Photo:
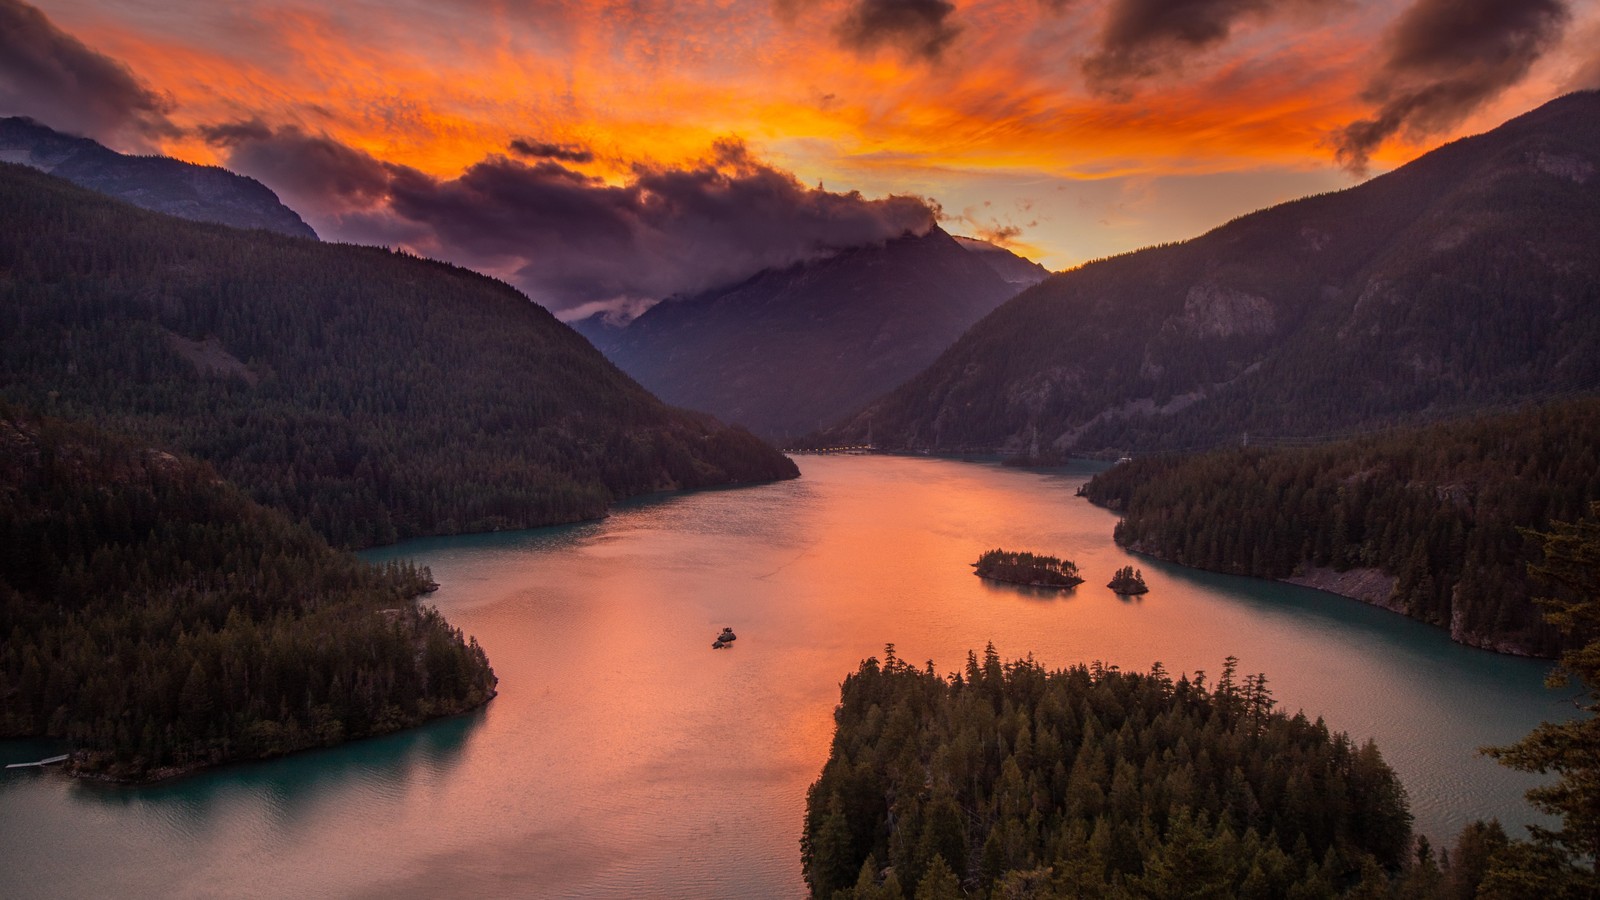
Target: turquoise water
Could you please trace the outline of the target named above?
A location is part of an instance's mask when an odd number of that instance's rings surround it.
[[[159,786],[132,789],[77,783],[45,769],[0,774],[0,897],[161,896],[185,897],[788,896],[803,894],[797,850],[805,790],[826,757],[839,681],[862,659],[893,641],[900,656],[951,671],[991,640],[1006,658],[1030,653],[1050,666],[1098,659],[1127,668],[1217,672],[1225,655],[1240,656],[1241,673],[1265,672],[1281,705],[1325,717],[1332,728],[1375,739],[1407,784],[1418,828],[1446,844],[1465,821],[1494,815],[1511,825],[1534,821],[1520,796],[1531,782],[1476,755],[1476,746],[1507,742],[1570,707],[1540,686],[1546,665],[1452,645],[1443,632],[1350,600],[1289,586],[1186,570],[1126,554],[1109,539],[1115,516],[1073,496],[1089,469],[1038,472],[943,460],[893,457],[800,457],[803,479],[778,485],[698,493],[629,504],[601,523],[523,532],[418,541],[369,553],[374,560],[405,556],[431,566],[442,587],[430,600],[484,645],[502,680],[500,696],[479,713],[391,737],[269,762],[228,767]],[[1076,560],[1088,582],[1059,595],[976,580],[967,564],[994,546],[1042,551]],[[1142,567],[1151,593],[1125,601],[1101,586],[1121,564]],[[41,758],[48,745],[0,743],[3,762]],[[709,645],[724,624],[740,633],[734,648],[714,651]]]

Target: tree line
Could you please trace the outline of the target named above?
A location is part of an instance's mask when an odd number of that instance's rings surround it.
[[[1314,566],[1336,570],[1376,569],[1393,579],[1392,605],[1414,618],[1450,629],[1456,641],[1553,657],[1568,643],[1556,628],[1542,621],[1526,569],[1540,557],[1540,542],[1524,540],[1522,529],[1545,530],[1553,520],[1575,521],[1600,494],[1600,399],[1578,399],[1506,414],[1396,431],[1319,447],[1292,449],[1234,448],[1191,457],[1153,456],[1122,463],[1096,476],[1081,491],[1093,502],[1123,513],[1114,535],[1119,544],[1201,569],[1281,579]]]

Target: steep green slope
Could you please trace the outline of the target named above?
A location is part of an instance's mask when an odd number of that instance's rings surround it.
[[[1359,187],[1285,204],[1236,220],[1192,241],[1131,253],[1056,275],[1012,300],[978,323],[925,372],[829,432],[826,440],[855,442],[871,431],[877,444],[899,448],[1005,448],[1041,456],[1116,448],[1184,448],[1239,440],[1241,434],[1318,435],[1376,423],[1412,422],[1513,399],[1600,386],[1600,92],[1561,97],[1484,135],[1455,142]]]
[[[1092,501],[1123,513],[1115,534],[1119,543],[1173,561],[1217,571],[1299,581],[1356,596],[1450,630],[1456,641],[1497,650],[1549,656],[1561,648],[1560,638],[1531,601],[1526,565],[1536,559],[1537,544],[1523,540],[1518,528],[1546,529],[1552,520],[1576,520],[1600,494],[1600,398],[1301,449],[1231,449],[1194,457],[1154,456],[1118,465],[1089,481],[1083,492]]]
[[[406,566],[373,567],[330,547],[310,530],[252,502],[202,464],[122,441],[85,426],[38,420],[0,404],[0,693],[0,736],[64,737],[76,748],[70,767],[81,773],[131,779],[154,777],[233,759],[259,758],[386,732],[481,705],[494,694],[495,678],[481,649],[413,599],[429,587],[428,575]]]
[[[667,408],[602,358],[587,342],[507,285],[461,269],[372,248],[341,246],[189,222],[142,211],[17,165],[0,168],[0,396],[58,417],[88,420],[152,444],[202,457],[259,501],[309,522],[337,545],[369,545],[414,535],[532,526],[598,516],[617,498],[655,490],[794,477],[794,464],[744,431],[725,428],[708,417]]]

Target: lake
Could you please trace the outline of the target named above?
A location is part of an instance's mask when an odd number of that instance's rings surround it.
[[[1142,671],[1159,659],[1174,674],[1204,669],[1213,680],[1227,654],[1240,657],[1240,675],[1264,671],[1277,701],[1379,745],[1408,788],[1418,829],[1447,847],[1462,823],[1495,815],[1509,826],[1538,821],[1521,798],[1531,781],[1475,754],[1476,746],[1507,742],[1571,708],[1541,685],[1548,664],[1453,645],[1442,631],[1333,595],[1274,583],[1186,570],[1126,553],[1110,540],[1116,516],[1074,496],[1092,467],[1037,471],[920,457],[800,457],[800,481],[634,501],[601,522],[521,532],[416,541],[366,553],[374,561],[406,556],[431,567],[442,588],[429,599],[484,646],[501,680],[499,696],[482,711],[403,734],[274,761],[229,767],[138,790],[80,783],[45,769],[0,774],[0,896],[341,897],[621,896],[802,896],[799,845],[805,791],[826,759],[840,680],[891,641],[902,658],[950,673],[991,640],[1005,659],[1031,654],[1051,668],[1095,660]],[[1062,594],[994,584],[974,577],[968,564],[992,547],[1035,550],[1076,560],[1087,582]],[[1150,593],[1122,600],[1103,586],[1118,566],[1142,567]],[[41,758],[52,744],[0,743],[3,762]],[[740,635],[733,648],[713,651],[711,642],[725,624]]]

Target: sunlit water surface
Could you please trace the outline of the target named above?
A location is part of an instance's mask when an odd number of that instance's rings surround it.
[[[890,641],[902,657],[952,671],[991,640],[1007,659],[1030,653],[1051,667],[1099,659],[1126,669],[1217,670],[1227,654],[1240,656],[1242,673],[1265,672],[1278,701],[1379,745],[1407,785],[1419,829],[1447,842],[1465,821],[1494,815],[1511,825],[1534,820],[1520,797],[1530,782],[1475,754],[1476,746],[1511,741],[1563,706],[1540,686],[1546,665],[1452,645],[1442,632],[1344,598],[1272,583],[1189,571],[1126,554],[1110,540],[1115,516],[1073,495],[1088,470],[1024,471],[973,463],[897,457],[800,458],[804,478],[785,484],[693,494],[630,504],[600,523],[525,532],[418,541],[368,554],[373,560],[407,556],[430,566],[443,587],[430,599],[485,647],[501,679],[499,697],[480,713],[399,735],[275,761],[233,766],[151,788],[103,788],[37,769],[0,774],[0,897],[170,896],[175,897],[795,896],[803,893],[798,846],[805,791],[826,758],[839,681]],[[967,563],[994,546],[1040,550],[1076,560],[1088,582],[1063,595],[995,585],[974,578]],[[1119,565],[1142,566],[1151,593],[1124,601],[1102,586]],[[3,761],[40,758],[45,746],[0,743]],[[734,648],[713,652],[710,642],[724,624],[740,634]]]

